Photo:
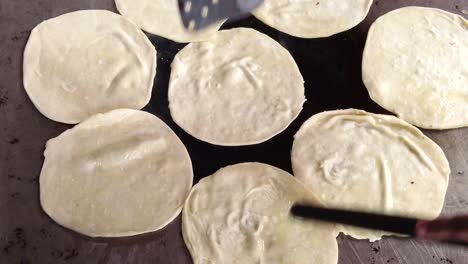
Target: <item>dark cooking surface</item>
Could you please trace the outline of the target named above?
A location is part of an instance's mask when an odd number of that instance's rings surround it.
[[[116,11],[112,0],[0,0],[0,7],[0,263],[136,263],[191,264],[191,259],[181,238],[180,217],[162,231],[137,237],[117,239],[90,239],[67,230],[54,223],[40,208],[37,181],[43,160],[42,152],[47,139],[57,136],[69,126],[50,121],[38,112],[27,97],[22,85],[22,53],[31,29],[43,20],[71,11],[82,9],[107,9]],[[302,123],[313,114],[325,110],[354,107],[376,112],[384,111],[370,100],[361,80],[360,70],[361,56],[368,27],[374,19],[392,9],[410,4],[437,7],[460,14],[468,8],[468,0],[435,0],[431,1],[389,0],[376,0],[366,21],[350,31],[326,39],[306,40],[290,37],[263,25],[252,17],[235,25],[253,27],[268,34],[289,49],[298,63],[306,81],[306,93],[308,100],[304,111],[288,130],[265,144],[250,147],[230,148],[212,146],[191,138],[173,123],[168,111],[167,88],[171,59],[184,46],[155,36],[150,37],[158,51],[158,71],[152,101],[145,109],[157,115],[169,124],[183,140],[190,152],[197,181],[226,165],[247,161],[260,161],[291,171],[289,154],[294,134]],[[370,243],[341,236],[338,239],[340,247],[340,264],[365,263],[468,263],[468,249],[454,246],[418,242],[394,238],[386,238],[379,242]],[[444,149],[451,163],[452,174],[443,214],[468,213],[468,163],[465,157],[468,153],[468,128],[450,131],[426,133]]]

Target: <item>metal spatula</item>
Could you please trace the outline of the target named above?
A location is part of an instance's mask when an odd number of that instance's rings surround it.
[[[185,27],[190,30],[200,30],[216,22],[229,18],[233,19],[240,18],[260,5],[264,0],[178,0],[179,8],[182,20]]]

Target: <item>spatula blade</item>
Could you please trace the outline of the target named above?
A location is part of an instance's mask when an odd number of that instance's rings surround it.
[[[178,0],[179,8],[182,21],[185,27],[190,30],[201,30],[216,22],[229,18],[234,19],[242,17],[260,5],[264,0]]]

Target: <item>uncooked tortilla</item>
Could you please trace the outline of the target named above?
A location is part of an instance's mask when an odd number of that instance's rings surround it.
[[[304,81],[296,64],[289,52],[278,43],[267,36],[252,29],[242,28],[220,31],[212,40],[195,43],[191,43],[178,53],[173,61],[168,94],[171,114],[175,122],[192,136],[209,143],[228,146],[249,145],[264,142],[286,129],[289,125],[299,114],[305,101],[304,88]]]
[[[436,9],[419,7],[405,7],[391,12],[379,18],[370,29],[363,57],[363,80],[372,99],[380,105],[410,123],[423,128],[434,129],[447,129],[468,126],[468,21],[460,16]]]
[[[39,111],[47,117],[55,121],[72,124],[78,123],[94,114],[101,113],[120,108],[141,109],[149,102],[156,70],[156,51],[154,47],[145,35],[137,26],[117,14],[102,10],[86,10],[66,14],[43,22],[33,29],[24,53],[24,86],[30,98]]]
[[[349,109],[319,113],[309,119],[296,134],[292,150],[292,163],[295,176],[307,186],[325,205],[330,207],[428,219],[436,218],[442,210],[450,172],[449,164],[443,152],[438,145],[425,136],[415,127],[393,116],[371,114],[360,110]],[[343,232],[357,238],[375,240],[379,239],[385,233],[348,227],[344,227]]]
[[[212,37],[219,29],[224,22],[224,21],[215,24],[201,31],[190,31],[185,28],[180,17],[177,0],[115,0],[117,8],[122,15],[134,22],[144,30],[150,33],[164,37],[177,42],[183,42],[181,43],[206,40]]]
[[[182,228],[184,240],[191,254],[194,264],[206,264],[210,263],[237,264],[255,263],[260,264],[304,263],[319,264],[336,264],[338,260],[338,248],[336,237],[338,233],[335,225],[322,223],[314,221],[297,219],[291,216],[289,211],[294,202],[304,202],[319,205],[316,198],[300,183],[288,173],[269,165],[257,163],[244,163],[223,168],[211,176],[203,179],[193,188],[186,202],[182,216]]]
[[[359,24],[367,15],[372,4],[373,0],[265,0],[263,4],[256,10],[253,13],[257,18],[266,24],[278,30],[293,36],[304,38],[316,38],[327,37],[350,29]]]
[[[190,157],[183,144],[165,123],[151,114],[135,110],[121,109],[102,114],[95,115],[57,137],[48,141],[45,152],[45,160],[40,177],[40,198],[42,207],[47,214],[59,224],[82,234],[94,237],[107,237],[130,236],[158,230],[164,227],[179,214],[192,186],[193,176]]]

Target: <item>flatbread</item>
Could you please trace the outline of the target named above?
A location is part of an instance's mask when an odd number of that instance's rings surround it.
[[[229,264],[261,263],[278,264],[289,263],[336,264],[338,260],[338,248],[336,237],[338,233],[335,225],[328,224],[294,218],[290,215],[289,210],[294,202],[306,202],[318,205],[317,199],[288,173],[269,165],[258,163],[244,163],[227,167],[220,170],[213,175],[203,179],[193,188],[185,205],[182,220],[182,228],[184,240],[191,254],[194,264],[220,263]]]
[[[292,162],[294,175],[301,181],[329,207],[431,219],[436,218],[442,210],[450,173],[449,164],[441,148],[415,127],[393,116],[371,114],[360,110],[349,109],[319,113],[309,119],[296,134],[292,150]],[[385,233],[347,227],[343,227],[343,232],[357,238],[375,240],[379,239]]]
[[[141,109],[149,102],[156,72],[156,51],[154,47],[145,35],[138,27],[117,14],[102,10],[86,10],[66,14],[43,22],[33,29],[24,52],[24,86],[28,95],[40,112],[50,119],[60,122],[73,124],[81,121],[96,113],[100,113],[119,108]]]
[[[304,38],[316,38],[327,37],[350,29],[362,22],[367,15],[372,4],[373,0],[277,0],[266,0],[258,9],[253,12],[254,16],[266,24],[278,30],[293,36]]]
[[[135,110],[120,109],[103,114],[95,115],[57,137],[48,141],[44,155],[45,159],[40,178],[40,199],[42,207],[47,214],[59,224],[82,234],[94,237],[107,237],[130,236],[158,230],[164,227],[179,214],[192,186],[193,176],[190,157],[183,144],[166,124],[151,114]]]
[[[201,31],[188,31],[184,26],[180,17],[177,0],[115,0],[117,8],[122,15],[134,22],[142,29],[150,33],[161,36],[174,41],[183,43],[206,40],[212,37],[219,29],[224,22],[224,21],[215,24]]]
[[[304,88],[304,81],[296,64],[289,52],[278,43],[267,36],[252,29],[242,28],[220,31],[212,40],[196,43],[191,43],[178,53],[173,61],[168,94],[170,111],[175,122],[187,132],[198,139],[217,145],[233,146],[257,144],[266,141],[284,130],[299,114],[305,101]]]
[[[406,7],[391,12],[379,18],[370,29],[363,57],[363,80],[372,99],[380,105],[410,123],[423,128],[434,129],[447,129],[468,126],[468,21],[460,16],[436,9],[419,7]]]

